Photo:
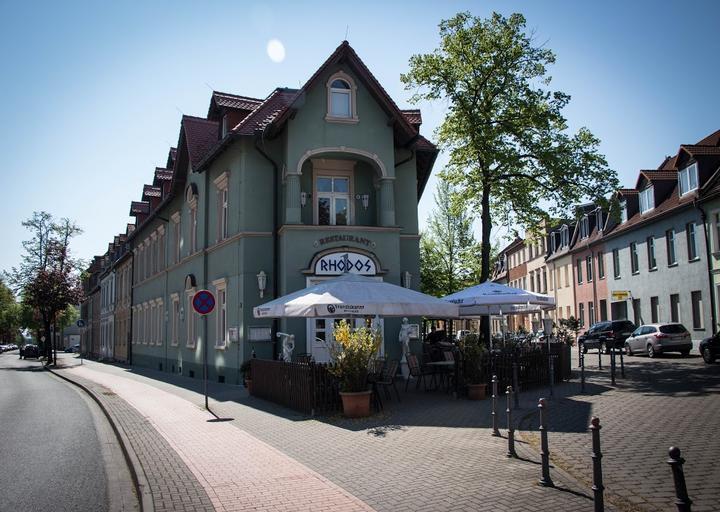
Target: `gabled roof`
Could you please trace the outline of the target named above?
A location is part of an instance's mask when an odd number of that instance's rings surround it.
[[[159,198],[162,197],[162,188],[151,185],[146,184],[143,188],[143,192],[142,196],[144,201],[147,198],[155,197]]]
[[[173,173],[172,169],[168,169],[159,167],[156,167],[154,173],[154,180],[153,184],[156,185],[160,182],[172,180]]]
[[[418,109],[402,109],[401,111],[408,121],[411,124],[417,128],[422,124],[422,120],[421,111]]]
[[[294,101],[298,93],[298,89],[280,88],[276,88],[266,99],[255,108],[256,109],[232,129],[233,131],[241,135],[252,135],[259,130],[263,130],[285,109]]]
[[[136,216],[139,214],[148,214],[150,211],[150,206],[149,202],[145,201],[131,201],[130,216]]]
[[[187,147],[187,151],[193,171],[210,150],[214,147],[217,142],[218,138],[219,123],[201,118],[197,117],[184,115],[182,119],[182,130],[185,136]]]
[[[720,130],[718,130],[699,141],[696,145],[705,146],[720,146]]]
[[[649,170],[640,170],[636,183],[636,188],[640,189],[641,181],[644,177],[648,182],[661,181],[668,181],[677,180],[678,176],[677,171]]]
[[[393,125],[404,135],[399,139],[402,145],[409,143],[417,133],[417,128],[412,125],[396,104],[355,52],[347,41],[343,41],[302,87],[299,91],[295,99],[300,100],[306,92],[316,84],[327,69],[336,64],[344,62],[356,73],[358,77],[366,86],[371,94],[375,99],[393,119]],[[288,120],[296,104],[292,102],[281,110],[271,125],[276,129]]]
[[[252,111],[259,105],[261,104],[263,100],[255,98],[227,93],[217,91],[213,91],[211,99],[211,104],[209,110],[209,114],[212,109],[213,103],[219,107],[231,108],[235,109]]]
[[[617,190],[617,194],[625,196],[626,195],[638,195],[639,191],[635,189],[622,188]]]
[[[681,149],[684,150],[693,156],[700,155],[720,155],[720,147],[715,146],[703,145],[681,145]]]

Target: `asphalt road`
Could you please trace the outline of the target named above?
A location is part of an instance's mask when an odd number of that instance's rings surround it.
[[[96,406],[70,385],[43,369],[37,360],[20,360],[17,351],[0,354],[0,497],[0,511],[15,512],[44,510],[61,511],[106,511],[125,507],[110,506],[113,486],[108,485],[107,471],[117,469],[117,462],[112,467],[112,457],[107,456],[110,439],[108,425],[104,425]],[[115,476],[117,471],[108,471]]]

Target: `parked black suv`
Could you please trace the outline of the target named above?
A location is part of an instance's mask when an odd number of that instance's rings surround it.
[[[706,363],[711,364],[715,362],[718,357],[720,357],[720,332],[711,337],[703,339],[699,346],[699,350],[703,358]]]
[[[34,358],[38,358],[40,354],[39,353],[39,349],[37,345],[32,344],[28,344],[21,347],[19,355],[21,359],[30,357]]]
[[[614,321],[606,321],[595,323],[582,335],[578,337],[578,344],[582,349],[585,354],[589,349],[598,349],[607,354],[612,347],[622,349],[626,340],[637,327],[630,320],[616,320]]]

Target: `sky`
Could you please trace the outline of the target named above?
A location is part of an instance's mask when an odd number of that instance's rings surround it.
[[[634,186],[638,170],[657,167],[665,155],[674,154],[682,143],[693,143],[720,127],[719,1],[526,1],[300,2],[206,1],[41,2],[0,0],[0,126],[1,234],[0,271],[20,263],[23,240],[30,236],[20,223],[39,210],[75,220],[85,232],[72,243],[73,254],[86,259],[104,253],[113,236],[125,230],[131,201],[140,200],[143,183],[151,183],[154,166],[164,166],[169,147],[177,144],[181,114],[206,116],[212,89],[263,98],[277,86],[300,87],[345,38],[401,108],[421,108],[424,122],[420,132],[431,139],[444,114],[443,102],[412,105],[400,79],[412,54],[431,52],[439,42],[437,23],[464,9],[484,18],[495,10],[505,15],[520,11],[538,40],[554,51],[558,61],[550,70],[553,88],[573,96],[565,112],[572,130],[585,126],[603,141],[600,147],[624,186]],[[418,207],[422,223],[433,207],[434,175]],[[447,158],[441,154],[436,163],[433,175],[441,170]]]

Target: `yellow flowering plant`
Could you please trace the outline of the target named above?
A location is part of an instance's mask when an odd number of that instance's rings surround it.
[[[336,344],[331,345],[330,350],[333,360],[333,364],[329,370],[340,379],[340,387],[342,392],[359,392],[367,390],[367,382],[369,363],[378,351],[382,337],[378,331],[365,327],[354,329],[345,319],[335,326],[333,333]]]

